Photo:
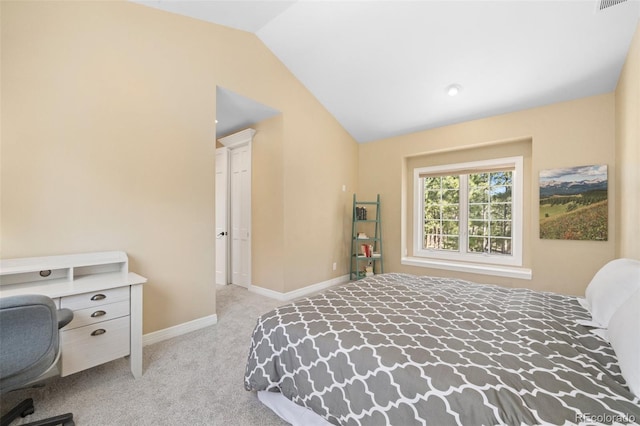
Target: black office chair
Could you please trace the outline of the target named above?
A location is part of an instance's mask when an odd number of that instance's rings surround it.
[[[0,298],[0,393],[31,386],[44,377],[48,377],[56,365],[60,355],[59,330],[72,320],[73,312],[68,309],[57,309],[52,299],[42,295],[20,295]],[[0,426],[7,426],[20,416],[25,417],[34,412],[33,400],[29,397],[0,418]],[[62,415],[30,423],[29,426],[52,426],[57,425],[74,426],[72,412]]]

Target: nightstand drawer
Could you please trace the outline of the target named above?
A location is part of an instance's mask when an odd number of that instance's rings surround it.
[[[125,286],[106,290],[63,297],[61,300],[61,307],[73,310],[77,310],[94,307],[105,304],[129,300],[129,287]]]
[[[129,316],[123,317],[69,330],[61,331],[62,361],[61,376],[65,376],[130,354],[130,320]]]
[[[73,313],[74,315],[73,320],[62,330],[69,330],[88,325],[110,320],[129,315],[130,306],[129,301],[123,301],[121,302],[111,303],[84,309],[76,310]]]

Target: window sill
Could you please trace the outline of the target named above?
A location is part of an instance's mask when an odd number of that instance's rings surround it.
[[[532,270],[528,268],[518,267],[508,267],[496,265],[484,265],[472,263],[466,263],[429,259],[414,257],[405,257],[401,258],[401,265],[415,266],[429,268],[472,273],[521,279],[532,280]]]

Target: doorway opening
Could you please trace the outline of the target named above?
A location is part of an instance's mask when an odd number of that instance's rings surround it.
[[[216,133],[217,145],[215,159],[215,182],[216,204],[215,208],[216,248],[215,277],[217,285],[233,284],[247,288],[251,286],[252,243],[251,218],[252,144],[256,131],[248,127],[279,114],[279,111],[237,94],[227,89],[216,87]]]

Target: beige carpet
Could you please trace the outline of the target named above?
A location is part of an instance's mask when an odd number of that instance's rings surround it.
[[[29,396],[34,399],[36,412],[22,421],[15,421],[15,425],[71,411],[78,426],[131,425],[285,425],[283,421],[259,402],[255,394],[244,390],[243,375],[250,342],[250,336],[257,317],[282,303],[250,292],[242,288],[231,285],[217,288],[217,308],[218,324],[189,334],[145,347],[143,353],[144,376],[137,380],[132,376],[126,359],[117,360],[74,375],[49,380],[44,388],[18,391],[2,395],[1,407],[3,415],[16,402]]]

